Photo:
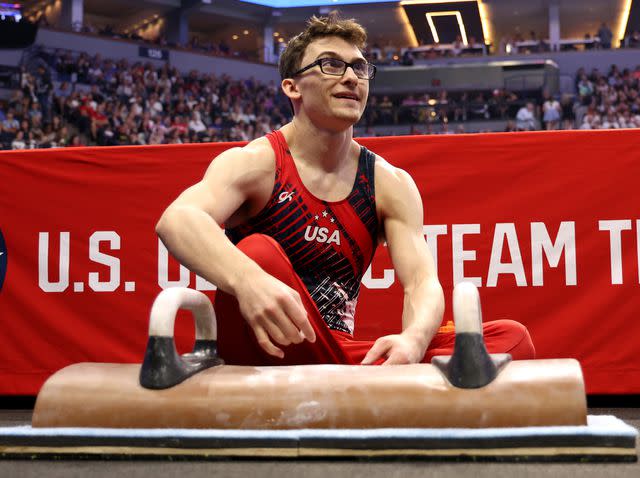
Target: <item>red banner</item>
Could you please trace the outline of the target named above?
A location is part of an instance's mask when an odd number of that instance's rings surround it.
[[[479,285],[485,320],[511,318],[529,327],[539,358],[572,357],[581,361],[589,393],[640,393],[640,320],[640,200],[635,186],[640,174],[640,136],[636,130],[379,138],[361,139],[361,143],[412,174],[422,192],[425,210],[424,235],[435,257],[447,300],[446,319],[450,319],[452,284],[468,279]],[[162,288],[183,284],[213,294],[212,286],[177,264],[158,241],[153,228],[162,211],[185,187],[199,180],[210,160],[232,144],[67,149],[0,153],[0,394],[35,394],[47,376],[73,362],[141,362],[146,342],[148,314],[153,298]],[[399,330],[402,294],[384,248],[380,248],[365,279],[356,318],[356,336],[369,338]],[[193,340],[192,321],[179,318],[177,335],[178,349],[186,352]]]

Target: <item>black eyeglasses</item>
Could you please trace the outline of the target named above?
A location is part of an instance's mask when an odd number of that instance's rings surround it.
[[[348,67],[352,68],[356,76],[361,79],[372,80],[375,76],[376,70],[376,66],[365,61],[358,61],[353,63],[349,63],[336,58],[321,58],[304,67],[296,72],[292,76],[294,77],[318,65],[320,66],[322,73],[334,76],[340,76],[344,75]]]

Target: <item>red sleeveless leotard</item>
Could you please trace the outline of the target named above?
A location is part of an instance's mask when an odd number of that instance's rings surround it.
[[[376,247],[379,223],[376,212],[374,177],[375,155],[362,146],[356,177],[351,193],[344,200],[333,202],[320,200],[308,191],[301,180],[284,137],[279,130],[266,135],[274,150],[276,158],[276,170],[274,187],[267,205],[255,216],[243,224],[225,231],[235,245],[246,236],[256,233],[264,234],[273,238],[281,245],[318,308],[329,329],[353,334],[355,310],[362,276],[370,264]]]

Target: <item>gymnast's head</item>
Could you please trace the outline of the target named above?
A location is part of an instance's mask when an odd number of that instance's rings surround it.
[[[303,116],[314,122],[328,122],[350,126],[359,120],[364,110],[369,92],[369,82],[375,75],[375,67],[364,58],[363,51],[367,36],[364,28],[353,19],[341,19],[336,11],[325,17],[310,17],[307,28],[290,41],[280,57],[279,70],[282,80],[282,89],[289,99],[295,116]]]

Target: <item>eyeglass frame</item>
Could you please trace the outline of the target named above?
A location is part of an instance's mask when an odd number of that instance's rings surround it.
[[[297,76],[306,71],[316,66],[320,66],[321,72],[324,74],[332,76],[342,76],[347,72],[347,68],[351,67],[355,75],[360,79],[367,80],[369,81],[375,78],[377,67],[372,63],[365,61],[358,61],[351,63],[345,61],[338,58],[328,57],[324,57],[316,60],[308,65],[293,73],[292,76],[293,77]],[[330,73],[326,73],[323,68],[322,63],[327,60],[338,61],[344,64],[344,71],[340,74]],[[373,68],[372,73],[370,77],[361,78],[353,67],[358,64],[364,64],[368,65]]]

